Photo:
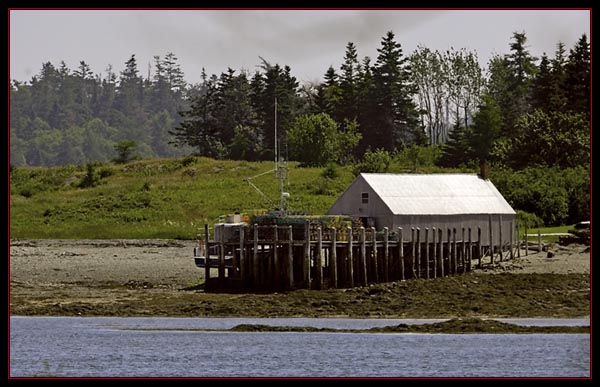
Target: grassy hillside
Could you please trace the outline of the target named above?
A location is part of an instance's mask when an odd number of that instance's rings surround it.
[[[211,225],[219,220],[219,216],[235,212],[256,213],[272,209],[259,193],[246,182],[246,178],[265,174],[252,180],[273,202],[278,202],[279,188],[274,176],[272,162],[255,162],[219,160],[189,156],[179,159],[151,159],[121,165],[96,164],[91,180],[85,166],[41,167],[22,167],[10,169],[10,238],[105,239],[149,239],[154,238],[195,239],[206,223]],[[302,168],[292,161],[289,165],[289,185],[284,188],[292,196],[287,200],[288,209],[305,211],[311,214],[323,214],[354,179],[351,167],[319,168]],[[473,170],[442,168],[426,165],[417,169],[417,173],[473,173]],[[399,159],[390,165],[389,173],[404,173],[413,171],[406,160]],[[525,193],[500,183],[499,188],[506,198]],[[563,226],[559,228],[542,229],[542,233],[564,232],[573,226]],[[529,228],[530,233],[537,232],[537,228]],[[495,177],[501,182],[506,176]]]
[[[77,187],[87,174],[85,166],[73,166],[46,168],[16,168],[11,171],[10,192],[10,238],[163,238],[194,239],[206,223],[213,224],[219,216],[237,211],[244,212],[269,209],[269,205],[244,179],[273,169],[273,162],[222,161],[205,158],[188,157],[181,159],[161,159],[147,160],[121,165],[98,164],[94,169],[100,181],[97,186],[86,188]],[[289,163],[289,186],[284,187],[291,195],[288,201],[288,209],[305,210],[315,214],[324,213],[354,178],[349,168],[338,168],[336,178],[322,177],[322,168],[299,168],[297,163]],[[252,180],[272,200],[278,200],[278,185],[272,172]]]

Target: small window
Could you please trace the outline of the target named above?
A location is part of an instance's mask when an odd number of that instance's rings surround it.
[[[362,195],[362,204],[368,204],[369,200],[369,193],[367,192],[363,192]]]

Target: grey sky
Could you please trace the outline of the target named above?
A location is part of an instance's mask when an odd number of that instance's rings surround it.
[[[85,60],[95,73],[104,74],[109,63],[119,73],[131,55],[135,53],[141,75],[146,77],[149,63],[153,63],[153,56],[173,52],[177,57],[188,82],[199,83],[202,66],[210,74],[219,74],[228,68],[255,70],[261,56],[270,62],[289,66],[299,81],[318,81],[331,64],[338,70],[343,59],[346,43],[354,42],[361,60],[366,54],[375,60],[381,39],[389,29],[393,31],[405,54],[409,54],[420,44],[433,49],[465,48],[477,51],[483,66],[494,53],[507,53],[513,31],[526,31],[530,51],[538,57],[544,52],[553,57],[557,42],[562,41],[569,50],[584,32],[590,38],[590,10],[464,10],[444,11],[422,10],[319,10],[307,11],[151,10],[106,11],[74,10],[12,10],[10,14],[10,78],[28,82],[40,70],[43,62],[51,61],[57,67],[62,59],[74,70],[81,60]]]

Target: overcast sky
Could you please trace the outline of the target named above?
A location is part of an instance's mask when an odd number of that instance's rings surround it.
[[[265,10],[236,11],[224,10],[129,10],[125,11],[73,10],[10,10],[10,78],[26,82],[39,72],[43,63],[49,61],[57,67],[62,59],[73,71],[83,59],[90,65],[94,73],[104,74],[108,64],[112,64],[115,72],[120,72],[131,55],[135,53],[141,75],[146,77],[149,63],[153,63],[153,56],[174,52],[189,83],[199,83],[202,66],[210,74],[219,74],[229,68],[254,71],[260,62],[259,55],[270,62],[290,66],[298,81],[320,81],[330,64],[338,69],[343,59],[346,43],[355,42],[360,59],[367,55],[375,61],[382,37],[392,29],[406,56],[420,44],[433,49],[465,48],[476,51],[483,66],[494,53],[508,54],[512,33],[525,31],[531,53],[539,57],[544,51],[552,57],[559,41],[563,42],[569,50],[584,32],[590,38],[590,10],[460,10],[448,11],[426,10],[339,10],[287,11]]]

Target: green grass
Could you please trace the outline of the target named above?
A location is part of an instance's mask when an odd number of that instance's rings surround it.
[[[222,161],[205,158],[196,158],[191,161],[183,159],[157,159],[140,161],[124,165],[97,165],[95,171],[104,172],[101,184],[90,188],[77,188],[86,173],[85,166],[41,168],[22,167],[11,171],[10,238],[32,238],[97,239],[112,238],[133,239],[144,238],[195,239],[196,235],[203,232],[204,224],[217,222],[220,215],[236,212],[258,212],[270,209],[268,204],[244,179],[273,169],[273,162]],[[323,214],[354,179],[349,168],[340,167],[336,179],[326,179],[321,176],[322,168],[301,168],[295,163],[289,163],[289,184],[284,187],[291,195],[287,202],[289,209],[304,210],[314,214]],[[272,172],[251,181],[274,201],[278,200],[278,185]]]
[[[558,233],[566,233],[570,230],[574,229],[574,225],[564,225],[564,226],[532,228],[526,231],[529,234],[536,234],[533,236],[528,236],[527,239],[529,241],[537,241],[538,239],[537,234],[539,229],[541,234]],[[554,243],[558,242],[559,236],[554,236],[550,235],[544,236],[542,234],[542,241],[545,243]],[[523,229],[521,232],[526,233]]]
[[[20,239],[28,238],[87,239],[194,239],[203,232],[204,224],[212,224],[219,221],[219,216],[236,212],[249,213],[260,213],[273,208],[243,179],[270,171],[273,167],[272,161],[258,162],[219,160],[190,156],[179,159],[155,159],[138,161],[123,165],[98,164],[95,168],[100,184],[89,188],[77,187],[87,173],[85,166],[69,166],[45,168],[35,167],[12,168],[10,176],[10,237]],[[296,162],[289,162],[289,183],[284,189],[292,195],[287,201],[288,209],[305,211],[311,214],[324,214],[354,179],[350,166],[337,168],[334,179],[322,177],[324,168],[300,168]],[[279,185],[272,172],[252,180],[273,202],[278,202]],[[473,173],[469,170],[447,169],[431,166],[417,167],[417,173]],[[395,162],[389,168],[389,173],[405,173],[413,171],[405,163]],[[541,233],[567,232],[572,226],[540,228]],[[544,242],[557,242],[558,236],[544,237]],[[528,233],[537,233],[537,229],[529,229]]]

